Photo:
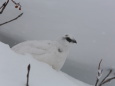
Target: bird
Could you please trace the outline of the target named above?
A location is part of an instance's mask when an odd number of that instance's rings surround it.
[[[59,38],[59,39],[54,41],[48,40],[31,40],[25,41],[13,46],[12,49],[14,51],[17,53],[24,55],[24,54],[28,54],[32,55],[32,58],[33,56],[36,60],[47,63],[48,64],[51,66],[52,66],[52,68],[58,71],[61,70],[61,69],[63,66],[67,57],[68,57],[70,45],[76,43],[77,45],[77,41],[73,38],[74,37],[69,35],[65,35]]]

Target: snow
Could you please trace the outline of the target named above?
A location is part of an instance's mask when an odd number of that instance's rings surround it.
[[[26,86],[26,81],[27,67],[29,63],[31,65],[29,81],[29,86],[91,86],[78,80],[73,78],[70,76],[60,71],[55,71],[57,70],[52,69],[52,67],[45,63],[35,60],[32,56],[28,54],[24,55],[18,54],[11,50],[9,46],[1,42],[0,43],[0,86]]]

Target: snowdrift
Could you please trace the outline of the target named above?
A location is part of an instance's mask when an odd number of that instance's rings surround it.
[[[29,86],[91,86],[89,85],[84,83],[71,77],[68,75],[60,71],[55,71],[57,70],[51,69],[53,68],[45,63],[41,62],[40,62],[34,59],[31,55],[27,54],[28,55],[22,55],[18,54],[11,50],[9,46],[1,42],[0,43],[0,86],[26,86],[26,82],[27,68],[28,64],[30,64],[31,65],[29,81]]]

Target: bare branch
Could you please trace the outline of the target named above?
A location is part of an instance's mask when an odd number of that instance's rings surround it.
[[[96,80],[95,86],[101,86],[111,81],[111,80],[115,79],[115,76],[114,77],[108,78],[113,71],[113,69],[110,69],[108,74],[103,78],[102,81],[100,82],[100,79],[102,75],[103,70],[101,69],[102,58],[101,61],[99,62],[99,65],[98,65],[98,75],[97,75],[97,80]],[[100,83],[99,82],[100,82]]]
[[[10,20],[0,24],[1,27],[3,25],[9,23],[15,20],[16,20],[24,14],[22,13],[20,14],[16,17]]]
[[[17,4],[14,0],[11,0],[16,6]]]
[[[3,4],[0,8],[1,9],[0,13],[1,15],[8,4],[9,2],[9,0],[6,0],[8,1],[3,3]]]
[[[104,84],[111,81],[111,80],[115,79],[115,77],[111,77],[113,78],[110,78],[104,81],[102,84]]]
[[[98,66],[98,70],[102,68],[99,67],[101,67],[102,59],[101,59]]]
[[[18,8],[19,6],[19,10],[21,10],[21,6],[20,3],[16,3],[14,0],[10,0],[15,4],[15,8]]]
[[[97,79],[95,85],[96,86],[98,85],[100,77],[101,77],[103,69],[102,71],[101,67],[102,59],[101,59],[98,66],[98,72]]]
[[[111,68],[109,72],[101,82],[99,85],[100,86],[103,84],[112,72],[112,70]]]
[[[2,14],[9,2],[9,0],[6,1],[8,2],[4,2],[2,6],[0,8],[1,9],[0,14]],[[15,4],[15,8],[19,8],[20,11],[21,9],[21,7],[20,3],[16,3],[14,0],[10,0]]]
[[[27,68],[27,72],[28,70],[27,75],[27,81],[26,86],[29,86],[29,78],[30,68],[30,66],[31,68],[30,63]]]
[[[97,85],[99,81],[98,77],[95,84],[95,86],[97,86]]]
[[[1,10],[3,8],[4,4],[3,2],[3,4],[0,8]]]

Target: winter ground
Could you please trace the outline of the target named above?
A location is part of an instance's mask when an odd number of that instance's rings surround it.
[[[32,64],[31,65],[30,75],[29,86],[91,86],[78,80],[73,78],[70,76],[60,71],[55,71],[57,70],[52,69],[52,67],[42,62],[40,62],[36,60],[30,55],[22,55],[18,54],[11,50],[9,46],[1,42],[0,43],[0,86],[26,86],[26,80],[27,68],[28,64]]]

